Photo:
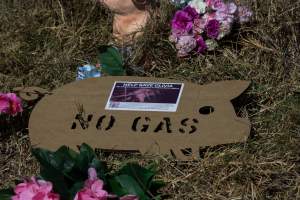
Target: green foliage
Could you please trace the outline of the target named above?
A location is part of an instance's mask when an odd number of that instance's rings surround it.
[[[137,195],[141,199],[147,200],[155,198],[157,199],[159,198],[154,196],[157,195],[156,191],[164,185],[161,181],[152,180],[157,172],[150,169],[144,168],[135,163],[127,163],[117,172],[110,178],[109,183],[111,188],[114,193],[120,196],[127,194],[133,194]]]
[[[91,147],[86,144],[82,144],[79,149],[79,154],[65,146],[60,147],[57,151],[53,152],[44,149],[38,148],[32,150],[33,154],[41,165],[40,178],[53,183],[54,192],[58,193],[62,200],[72,200],[80,189],[84,187],[84,183],[88,178],[88,170],[91,166],[96,169],[99,178],[104,181],[106,189],[109,193],[113,193],[119,196],[130,194],[137,195],[142,200],[147,200],[155,198],[159,199],[153,195],[157,195],[157,190],[162,187],[161,182],[153,180],[156,173],[151,166],[147,168],[144,168],[135,163],[127,163],[119,170],[113,173],[110,173],[106,163],[98,160],[95,153]],[[11,190],[0,191],[0,199],[3,200],[10,199],[13,193]]]
[[[0,190],[0,200],[11,200],[11,198],[13,195],[13,190],[11,189],[7,189],[3,190]]]
[[[101,67],[103,72],[110,75],[114,76],[118,76],[125,75],[125,73],[122,55],[119,52],[116,48],[109,46],[103,46],[99,47],[99,52],[98,57],[100,61]]]

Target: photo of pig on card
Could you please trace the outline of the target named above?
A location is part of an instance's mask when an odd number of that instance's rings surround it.
[[[122,82],[116,81],[113,86],[108,100],[105,109],[108,110],[116,110],[139,111],[151,111],[172,112],[176,112],[181,95],[184,85],[183,83],[168,83],[146,82]]]

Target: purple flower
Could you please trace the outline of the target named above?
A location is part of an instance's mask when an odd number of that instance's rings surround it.
[[[186,6],[183,10],[185,12],[189,14],[192,18],[193,19],[197,18],[199,15],[196,10],[197,9],[195,9],[190,6]]]
[[[176,34],[177,35],[187,34],[187,33],[191,32],[191,31],[193,27],[193,21],[198,15],[195,9],[190,7],[189,5],[182,10],[180,10],[176,12],[174,17],[172,20],[172,32]]]
[[[217,20],[213,19],[214,20],[210,20],[207,24],[205,28],[208,38],[209,37],[213,39],[216,39],[218,37],[220,28],[220,24]]]
[[[238,7],[238,15],[240,23],[244,23],[249,21],[253,14],[250,9],[249,9],[245,6],[242,6]]]
[[[183,36],[179,37],[179,38],[176,44],[176,47],[178,51],[178,56],[181,57],[187,56],[188,54],[189,53],[196,48],[197,44],[195,39],[194,37],[190,35],[185,35],[187,36]]]
[[[207,48],[207,46],[204,40],[201,36],[199,36],[196,38],[197,48],[197,53],[201,53],[200,54],[204,53]]]

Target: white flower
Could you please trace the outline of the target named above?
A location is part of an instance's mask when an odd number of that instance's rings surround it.
[[[237,7],[235,3],[232,2],[227,4],[228,13],[233,14],[237,11]]]
[[[195,9],[199,14],[204,14],[206,11],[207,4],[203,1],[205,0],[193,0],[189,2],[188,5]]]
[[[205,41],[206,44],[208,48],[207,50],[209,51],[213,51],[216,47],[218,47],[217,41],[212,39],[209,39]]]

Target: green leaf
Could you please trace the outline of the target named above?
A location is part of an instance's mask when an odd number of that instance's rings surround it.
[[[69,191],[71,198],[71,199],[75,199],[74,198],[77,192],[79,192],[84,186],[84,181],[80,181],[82,182],[78,182],[74,183],[74,184],[70,190]]]
[[[11,198],[14,194],[13,189],[3,189],[5,190],[0,190],[0,200],[11,200]]]
[[[108,179],[108,182],[107,182],[110,189],[110,192],[111,190],[113,194],[115,194],[120,197],[126,195],[127,193],[127,192],[121,185],[114,177],[110,177],[112,178]]]
[[[127,163],[123,168],[119,170],[118,174],[125,174],[130,176],[134,178],[144,191],[148,191],[151,184],[151,182],[155,174],[156,173],[151,170],[149,170],[140,166],[136,163]]]
[[[32,149],[32,153],[41,165],[46,167],[49,166],[57,167],[58,165],[59,164],[55,161],[53,153],[47,150],[39,148],[34,148],[36,149]]]
[[[153,196],[152,200],[161,200],[162,199],[161,195],[158,195],[154,197]]]
[[[44,168],[46,167],[41,168],[41,170],[40,174],[43,179],[47,181],[49,181],[53,183],[53,186],[54,192],[59,193],[63,199],[69,199],[70,195],[70,194],[68,191],[68,183],[67,185],[68,180],[66,180],[66,179],[63,173],[62,173],[58,170],[50,166],[51,167]]]
[[[94,158],[90,164],[90,168],[91,167],[95,168],[97,172],[97,176],[102,180],[105,182],[107,182],[106,176],[108,172],[107,164],[106,163],[101,161],[96,158]]]
[[[146,169],[147,169],[155,173],[157,172],[158,167],[157,163],[153,162],[151,163],[147,166],[146,165]]]
[[[138,196],[140,200],[146,200],[150,199],[145,193],[143,189],[141,187],[136,181],[134,178],[128,175],[120,175],[115,177],[114,176],[116,183],[117,181],[125,192],[126,190],[126,194],[131,194],[136,195]]]
[[[32,150],[32,152],[35,157],[39,162],[41,165],[41,170],[40,174],[43,179],[49,181],[53,183],[54,191],[58,193],[62,196],[62,198],[68,199],[70,194],[68,192],[68,186],[67,182],[69,177],[60,170],[58,169],[59,165],[59,161],[55,157],[54,153],[40,148],[37,148]]]
[[[123,60],[122,56],[116,48],[109,46],[100,46],[99,49],[99,58],[100,62],[103,72],[113,76],[118,76],[126,74],[123,66]]]
[[[70,172],[73,168],[75,165],[75,157],[76,159],[74,152],[67,147],[65,146],[63,146],[57,150],[54,154],[54,158],[57,164],[57,169],[62,170],[64,174],[66,174]]]
[[[84,143],[80,146],[80,153],[78,157],[76,159],[76,166],[83,172],[87,173],[90,166],[90,164],[96,156],[96,155],[93,149],[88,145]]]
[[[157,189],[158,190],[166,185],[166,183],[164,181],[160,180],[154,180],[156,181],[152,181],[150,186],[150,190],[151,192],[156,194],[157,193]]]
[[[135,179],[135,180],[146,194],[157,195],[157,190],[166,185],[165,184],[162,180],[153,180],[154,177],[157,172],[157,164],[153,163],[144,168],[136,163],[127,163],[124,167],[117,172],[117,174],[125,174]],[[151,198],[153,198],[152,195]]]

